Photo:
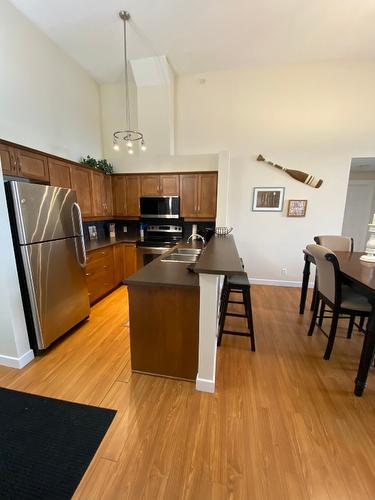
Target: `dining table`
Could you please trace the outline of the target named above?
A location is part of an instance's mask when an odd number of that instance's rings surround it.
[[[374,355],[375,351],[375,263],[366,262],[359,259],[365,253],[361,252],[334,252],[338,260],[342,277],[346,284],[350,285],[353,289],[366,296],[372,308],[368,321],[361,353],[359,365],[355,382],[354,394],[361,397],[367,385],[367,379]],[[305,309],[311,264],[316,264],[312,255],[307,249],[303,249],[305,266],[304,267],[299,311],[302,315]]]

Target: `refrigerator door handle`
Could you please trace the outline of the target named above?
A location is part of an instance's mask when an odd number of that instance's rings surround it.
[[[74,231],[76,232],[76,223],[74,214],[76,210],[78,220],[79,234],[76,235],[79,236],[81,247],[81,254],[82,258],[81,260],[78,254],[77,243],[77,238],[75,238],[75,245],[78,264],[83,268],[86,266],[87,260],[86,251],[84,242],[84,238],[82,220],[82,216],[80,206],[75,201],[72,205],[72,219]]]

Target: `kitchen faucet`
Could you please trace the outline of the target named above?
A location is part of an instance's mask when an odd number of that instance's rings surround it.
[[[194,237],[199,238],[202,240],[203,244],[204,247],[206,244],[205,238],[199,234],[191,234],[188,238],[187,243],[189,243],[189,240]]]

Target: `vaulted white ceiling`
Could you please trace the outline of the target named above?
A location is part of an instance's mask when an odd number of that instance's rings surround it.
[[[100,82],[112,82],[120,79],[122,68],[122,25],[117,12],[122,9],[128,10],[132,17],[132,24],[129,28],[129,51],[131,59],[165,54],[177,73],[196,73],[257,64],[305,62],[332,59],[375,59],[375,0],[9,0],[23,13]]]

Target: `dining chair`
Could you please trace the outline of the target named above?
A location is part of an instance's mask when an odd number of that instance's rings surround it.
[[[313,335],[315,326],[320,326],[317,321],[320,299],[324,304],[332,309],[332,320],[326,350],[324,355],[324,359],[329,360],[334,344],[339,316],[344,314],[350,316],[350,323],[354,322],[353,318],[356,316],[363,318],[369,317],[371,310],[371,306],[366,297],[360,294],[347,285],[343,284],[341,276],[339,263],[335,254],[328,248],[321,245],[312,244],[307,246],[307,250],[313,255],[316,264],[317,272],[317,300],[315,301],[312,319],[308,333],[309,336]]]
[[[349,252],[353,252],[354,242],[353,238],[351,237],[340,235],[320,235],[314,237],[314,241],[318,244],[330,249],[331,251],[335,252],[342,251]],[[322,300],[321,305],[321,309],[319,315],[319,326],[322,326],[324,316],[325,308],[324,302]],[[355,320],[354,316],[349,325],[347,338],[351,338],[353,328]],[[311,306],[311,310],[313,310],[314,305],[316,298],[316,282],[315,280],[312,303]],[[363,331],[364,322],[365,318],[361,317],[358,326],[358,331]]]

